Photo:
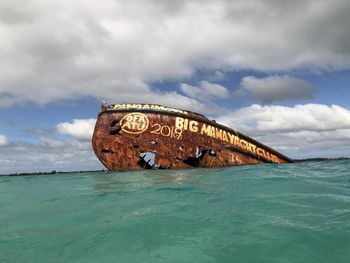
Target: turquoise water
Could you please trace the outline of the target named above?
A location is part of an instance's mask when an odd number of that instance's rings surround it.
[[[0,262],[176,262],[350,262],[350,160],[337,161],[311,162],[282,165],[269,164],[226,168],[222,169],[172,170],[117,173],[99,173],[61,174],[46,176],[0,177]]]

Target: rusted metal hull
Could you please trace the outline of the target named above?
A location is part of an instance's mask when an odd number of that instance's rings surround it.
[[[107,169],[111,171],[153,169],[172,169],[202,167],[219,167],[261,163],[265,162],[276,163],[282,163],[293,162],[289,158],[258,142],[246,136],[195,113],[169,108],[147,104],[116,104],[102,107],[96,123],[92,141],[94,152]]]

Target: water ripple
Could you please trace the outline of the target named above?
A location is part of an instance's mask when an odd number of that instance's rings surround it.
[[[39,177],[0,177],[0,262],[212,262],[347,262],[350,257],[350,161],[329,161],[277,165],[271,164],[213,169],[201,169],[170,171],[144,171],[140,172],[67,174]]]

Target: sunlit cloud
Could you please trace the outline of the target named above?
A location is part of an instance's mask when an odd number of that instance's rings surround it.
[[[85,140],[91,141],[92,136],[94,128],[96,121],[96,119],[75,119],[71,122],[66,122],[60,123],[56,126],[59,133],[63,134],[67,134],[75,138],[75,139],[84,141]]]
[[[7,144],[7,140],[6,136],[0,134],[0,146],[5,145]]]
[[[253,105],[241,108],[217,119],[217,121],[238,130],[271,146],[293,157],[328,156],[350,155],[350,110],[337,105],[330,106],[319,104],[307,104],[290,107],[282,106],[269,106]]]

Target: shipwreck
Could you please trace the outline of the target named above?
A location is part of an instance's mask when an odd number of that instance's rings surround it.
[[[117,171],[152,169],[174,169],[200,167],[218,167],[265,163],[289,163],[293,161],[279,152],[233,129],[227,127],[207,118],[200,114],[189,111],[153,104],[110,104],[102,103],[93,134],[92,142],[93,150],[98,158],[108,170]]]

